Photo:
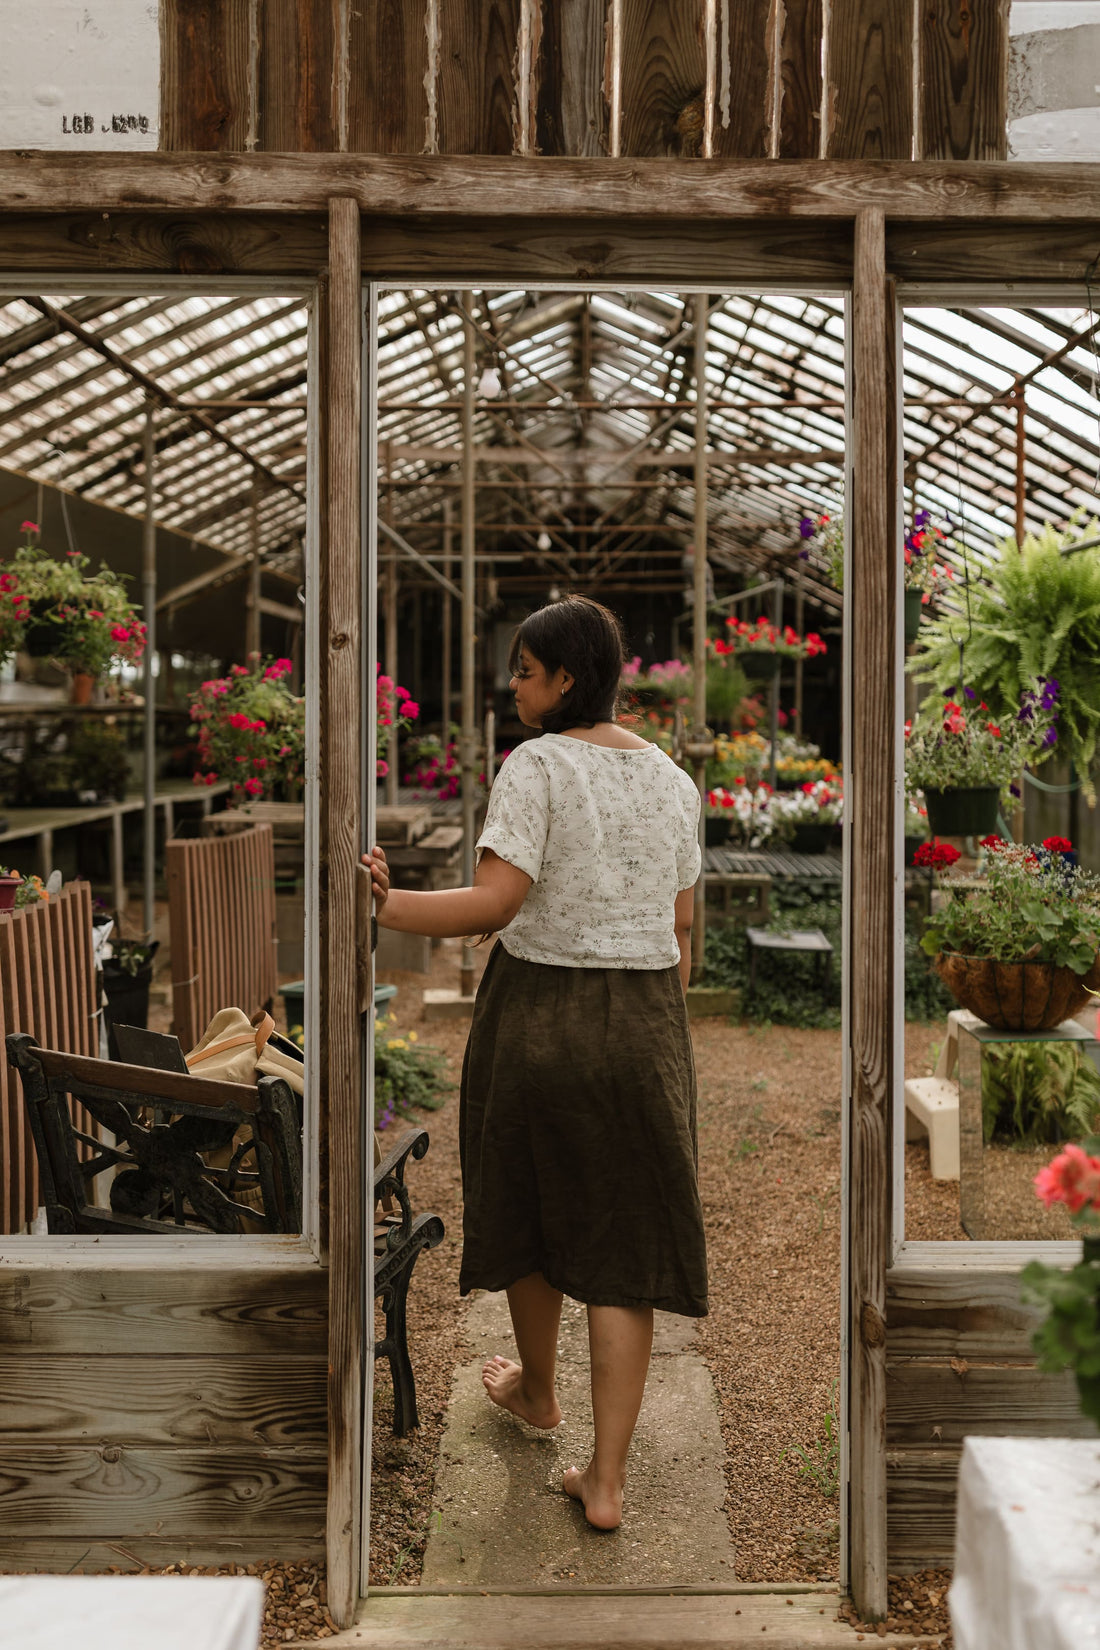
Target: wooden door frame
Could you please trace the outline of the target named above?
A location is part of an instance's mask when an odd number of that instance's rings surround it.
[[[885,1279],[890,1260],[890,1106],[894,1082],[891,1024],[897,987],[892,946],[896,765],[897,557],[882,555],[898,534],[893,280],[1033,284],[1037,259],[1050,280],[1079,281],[1100,240],[1100,165],[577,160],[520,158],[136,154],[98,157],[0,153],[0,272],[42,277],[127,273],[146,283],[157,274],[311,275],[321,281],[324,494],[320,577],[322,730],[320,863],[322,1072],[327,1118],[330,1338],[328,1531],[330,1606],[342,1626],[352,1620],[359,1594],[365,1260],[359,1215],[366,1177],[354,883],[365,821],[360,779],[366,699],[359,669],[372,596],[362,582],[361,278],[439,285],[448,278],[610,279],[633,286],[707,279],[745,285],[813,284],[826,268],[852,291],[850,607],[857,690],[852,692],[850,802],[854,886],[848,937],[848,1280],[846,1301],[851,1455],[850,1586],[864,1615],[885,1613]]]

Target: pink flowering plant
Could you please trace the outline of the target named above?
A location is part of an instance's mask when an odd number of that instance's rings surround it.
[[[133,665],[139,664],[145,647],[145,628],[126,592],[124,579],[102,563],[98,573],[91,572],[89,558],[72,550],[62,559],[55,558],[37,543],[39,527],[27,520],[21,525],[26,539],[0,573],[0,661],[18,647],[54,659],[72,672],[100,676],[117,660]]]
[[[388,758],[395,737],[413,726],[420,714],[419,705],[413,701],[407,690],[382,671],[380,663],[376,668],[376,778],[385,778],[390,771]]]
[[[1082,1412],[1100,1427],[1100,1315],[1097,1298],[1100,1291],[1100,1138],[1090,1134],[1078,1144],[1067,1144],[1046,1168],[1040,1170],[1034,1182],[1037,1195],[1048,1209],[1062,1205],[1084,1240],[1082,1261],[1069,1270],[1033,1261],[1021,1273],[1022,1295],[1026,1303],[1047,1307],[1047,1316],[1032,1337],[1039,1367],[1046,1372],[1074,1371]]]
[[[264,661],[255,656],[247,666],[234,663],[226,677],[205,681],[191,697],[191,731],[197,742],[198,765],[194,777],[195,785],[211,785],[228,781],[235,801],[297,800],[302,792],[305,733],[305,699],[291,694],[288,681],[293,666],[288,658]]]

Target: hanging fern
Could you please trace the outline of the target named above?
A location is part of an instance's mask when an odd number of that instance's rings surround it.
[[[1020,550],[1011,536],[998,545],[998,559],[983,571],[983,583],[971,586],[969,608],[924,621],[918,650],[909,667],[916,677],[946,693],[960,685],[960,642],[965,680],[1002,720],[1016,715],[1025,688],[1039,676],[1059,683],[1059,739],[1051,752],[1075,763],[1090,807],[1096,800],[1091,770],[1100,733],[1100,548],[1064,555],[1071,545],[1100,536],[1100,521],[1086,523],[1076,516],[1062,533],[1047,523],[1039,534],[1027,535]]]

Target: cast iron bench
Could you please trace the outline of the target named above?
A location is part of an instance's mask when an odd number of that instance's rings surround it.
[[[385,1316],[386,1334],[375,1343],[374,1358],[387,1357],[391,1370],[394,1399],[393,1433],[400,1438],[419,1425],[414,1374],[407,1342],[407,1297],[413,1269],[421,1250],[437,1247],[446,1232],[440,1216],[430,1213],[413,1214],[404,1176],[409,1157],[421,1161],[429,1148],[429,1132],[420,1126],[407,1132],[374,1168],[375,1227],[374,1244],[374,1296],[380,1300]],[[399,1210],[386,1214],[385,1204],[396,1200]]]
[[[50,1234],[301,1232],[301,1140],[296,1095],[283,1079],[264,1075],[254,1087],[41,1048],[28,1033],[13,1033],[6,1038],[8,1061],[18,1070],[38,1162],[41,1193]],[[68,1103],[70,1095],[115,1142],[95,1138],[75,1127]],[[112,1171],[107,1207],[93,1201],[95,1177]],[[225,1157],[221,1165],[205,1161],[203,1155]],[[78,1146],[94,1154],[81,1161]]]

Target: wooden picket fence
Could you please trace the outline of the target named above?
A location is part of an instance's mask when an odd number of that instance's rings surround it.
[[[28,1032],[44,1047],[94,1056],[98,1053],[98,1010],[93,953],[91,889],[87,882],[73,882],[46,901],[0,915],[0,1232],[23,1232],[39,1207],[37,1162],[17,1072],[8,1065],[3,1038],[14,1032]],[[98,1127],[82,1106],[72,1106],[76,1128],[98,1138]]]
[[[175,839],[166,844],[174,1029],[185,1050],[194,1046],[217,1010],[235,1005],[250,1015],[273,1000],[277,988],[274,844],[271,824],[261,824],[232,835],[194,839]]]

